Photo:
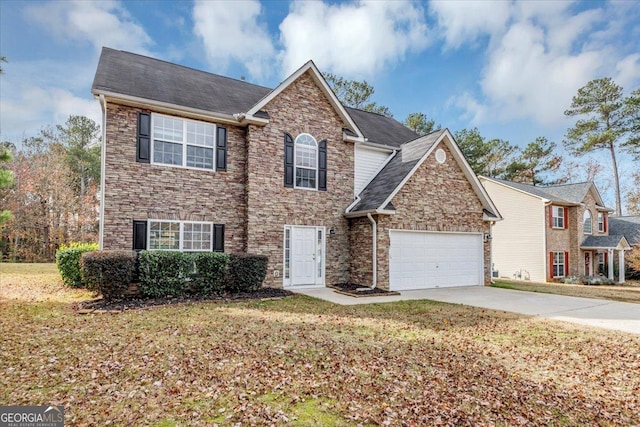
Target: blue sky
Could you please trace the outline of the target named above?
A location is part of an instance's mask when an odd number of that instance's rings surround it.
[[[390,1],[200,1],[54,1],[50,2],[1,0],[0,5],[0,54],[10,62],[1,65],[5,73],[0,79],[0,139],[16,142],[37,132],[44,125],[62,123],[71,114],[84,114],[100,122],[99,104],[91,98],[90,88],[101,47],[105,46],[140,53],[185,65],[272,87],[305,62],[312,58],[320,70],[370,82],[376,89],[373,100],[390,108],[396,119],[403,120],[409,113],[421,111],[453,131],[477,126],[485,137],[506,139],[520,147],[542,135],[561,145],[562,137],[573,121],[563,115],[577,89],[593,78],[610,76],[628,92],[640,86],[640,9],[638,1],[590,2],[548,1],[454,1],[432,2]],[[611,206],[608,154],[603,152],[591,157],[604,166],[598,184]],[[621,171],[625,179],[639,166],[623,155]],[[576,168],[578,178],[585,172]]]

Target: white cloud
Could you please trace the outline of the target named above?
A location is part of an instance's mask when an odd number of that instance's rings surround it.
[[[369,76],[403,58],[407,52],[423,50],[428,44],[428,29],[425,22],[424,13],[419,4],[408,1],[382,1],[333,4],[311,1],[295,1],[290,8],[289,14],[280,25],[282,49],[280,55],[282,70],[286,76],[312,58],[322,70],[331,71],[343,76]]]
[[[135,22],[120,2],[111,0],[95,1],[59,1],[40,4],[30,6],[25,9],[27,16],[51,32],[62,40],[72,40],[91,43],[97,49],[106,46],[116,49],[128,50],[143,54],[148,54],[147,47],[152,41],[141,25]]]
[[[474,124],[515,119],[527,119],[546,126],[554,127],[567,126],[563,112],[570,104],[578,89],[592,79],[609,75],[619,80],[618,84],[636,84],[640,78],[640,54],[625,54],[618,37],[612,35],[620,33],[620,22],[608,22],[614,15],[620,18],[620,14],[613,7],[593,8],[577,13],[571,10],[572,4],[568,2],[522,2],[512,3],[500,2],[501,7],[508,6],[508,16],[492,23],[482,23],[483,15],[474,17],[464,8],[443,7],[440,3],[432,4],[432,12],[436,14],[445,43],[454,47],[466,42],[475,44],[480,36],[489,37],[489,42],[483,45],[486,61],[478,81],[478,92],[472,96],[468,91],[453,98],[453,103],[465,111],[465,115],[473,118]],[[499,29],[498,21],[507,23],[503,30]],[[614,30],[608,30],[613,26],[619,27]],[[470,26],[462,31],[464,24]]]
[[[236,61],[244,65],[253,77],[260,79],[269,74],[269,67],[273,64],[275,57],[275,50],[265,26],[260,23],[259,19],[263,10],[258,0],[239,0],[237,1],[195,1],[193,9],[194,33],[203,41],[209,65],[219,72],[224,72],[231,61]]]
[[[55,87],[46,89],[38,86],[19,83],[7,96],[3,96],[0,102],[0,128],[2,132],[1,139],[13,142],[19,142],[25,137],[35,136],[38,130],[44,126],[64,123],[70,115],[84,115],[94,120],[97,124],[101,125],[101,112],[98,102],[94,100],[77,96],[68,90]]]
[[[480,0],[476,1],[432,1],[429,6],[431,14],[437,18],[438,26],[444,31],[443,36],[447,47],[456,48],[467,42],[473,43],[481,36],[491,35],[503,31],[510,17],[510,3],[506,1]]]

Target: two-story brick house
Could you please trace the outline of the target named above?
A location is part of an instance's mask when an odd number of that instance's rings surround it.
[[[492,178],[480,177],[481,182],[503,216],[503,221],[493,227],[492,238],[493,267],[499,276],[537,281],[555,281],[567,276],[592,276],[601,274],[614,280],[613,257],[617,255],[619,264],[624,266],[624,251],[631,249],[624,235],[609,235],[608,217],[612,209],[606,207],[595,185],[591,182],[541,187]],[[624,282],[624,269],[617,280]]]
[[[265,285],[277,287],[320,286],[348,282],[394,289],[410,289],[443,286],[481,285],[490,278],[490,225],[501,217],[465,160],[448,130],[440,130],[421,137],[391,118],[342,106],[311,60],[273,89],[134,54],[104,47],[91,91],[101,104],[103,113],[102,184],[100,247],[114,249],[246,252],[269,255],[269,269]]]

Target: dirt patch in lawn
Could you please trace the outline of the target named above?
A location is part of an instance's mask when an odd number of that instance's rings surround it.
[[[78,302],[72,305],[78,313],[83,314],[106,312],[113,313],[136,309],[146,309],[164,306],[203,302],[225,302],[255,300],[269,300],[285,298],[294,295],[292,292],[283,289],[267,288],[263,288],[255,292],[233,293],[216,294],[207,296],[193,295],[187,295],[176,297],[169,296],[162,298],[130,298],[122,300],[112,301],[108,301],[101,298]]]
[[[327,286],[334,289],[338,293],[350,296],[357,297],[385,296],[400,295],[399,292],[385,290],[377,287],[373,289],[372,288],[359,285],[355,284],[344,283],[342,284],[331,285]]]

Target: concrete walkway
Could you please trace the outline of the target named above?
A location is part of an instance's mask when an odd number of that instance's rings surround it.
[[[487,287],[459,287],[409,291],[402,291],[401,295],[377,297],[362,297],[358,298],[336,293],[331,288],[304,289],[294,290],[294,292],[325,300],[342,305],[350,305],[391,302],[405,300],[418,300],[425,299],[519,313],[620,331],[640,334],[640,304],[628,303],[597,299],[556,295]]]

